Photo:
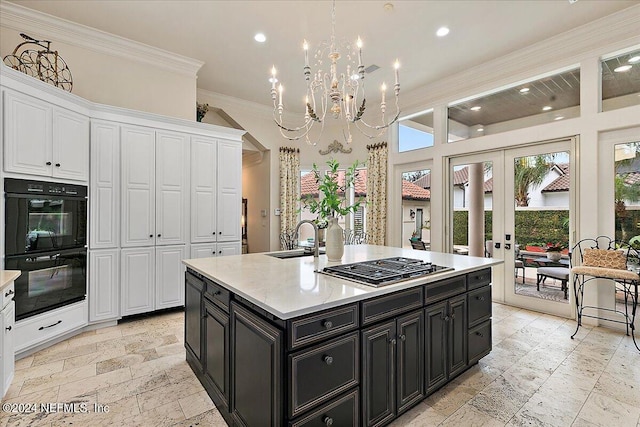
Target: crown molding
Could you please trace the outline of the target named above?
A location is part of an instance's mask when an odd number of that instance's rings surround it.
[[[571,30],[541,41],[497,59],[489,61],[467,69],[462,72],[441,79],[406,93],[402,98],[403,115],[418,111],[428,106],[447,104],[460,98],[472,96],[506,85],[511,85],[554,70],[565,68],[569,65],[578,64],[586,57],[601,56],[640,44],[640,4],[622,10]]]
[[[196,76],[199,69],[203,66],[204,62],[134,41],[99,30],[17,5],[3,0],[0,4],[0,26],[26,33],[37,38],[43,37],[93,51],[147,64],[176,73],[192,77]]]

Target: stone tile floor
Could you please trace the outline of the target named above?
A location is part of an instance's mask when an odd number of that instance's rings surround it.
[[[498,304],[493,304],[493,351],[472,368],[396,420],[391,426],[619,426],[640,427],[640,355],[629,338],[620,332],[602,328],[582,327],[575,340],[569,338],[576,326],[574,321]],[[224,421],[186,363],[183,342],[183,313],[173,312],[124,322],[116,326],[84,333],[17,361],[15,378],[3,403],[76,403],[77,413],[40,411],[18,414],[0,412],[0,426],[153,426],[225,426]],[[96,408],[106,408],[110,411],[96,412]]]

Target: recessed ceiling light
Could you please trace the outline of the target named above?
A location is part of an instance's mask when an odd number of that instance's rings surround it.
[[[450,32],[449,28],[445,27],[441,27],[437,30],[436,34],[438,37],[442,37],[446,36]]]
[[[258,33],[254,36],[254,40],[258,42],[263,43],[266,41],[266,36],[262,33]]]
[[[557,116],[559,117],[555,117],[554,120],[556,121],[564,119],[564,116]]]
[[[614,72],[624,72],[629,71],[632,67],[632,65],[623,65],[614,69]]]
[[[639,62],[640,62],[640,56],[635,56],[631,58],[627,61],[632,64]]]
[[[472,111],[478,111],[483,107],[479,106],[474,106],[469,109]]]
[[[552,109],[552,107],[550,106],[545,106],[541,109],[544,111],[548,111]]]
[[[520,90],[519,92],[524,94],[530,91],[531,90],[527,87],[525,87],[521,89]]]
[[[480,127],[475,130],[478,132],[483,132],[484,130],[484,128],[482,127]]]

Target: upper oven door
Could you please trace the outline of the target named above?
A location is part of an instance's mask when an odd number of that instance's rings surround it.
[[[7,256],[32,253],[71,248],[80,248],[86,246],[87,226],[87,200],[83,197],[73,197],[58,195],[33,195],[6,193],[5,216],[5,252]]]

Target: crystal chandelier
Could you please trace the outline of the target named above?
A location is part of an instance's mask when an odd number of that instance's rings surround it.
[[[359,36],[355,45],[345,41],[336,41],[335,32],[335,0],[332,6],[332,28],[330,40],[321,42],[314,55],[316,71],[312,72],[309,62],[309,45],[305,39],[303,46],[305,63],[303,71],[307,86],[306,90],[304,123],[297,127],[287,127],[283,121],[283,87],[281,83],[277,88],[276,70],[274,65],[271,70],[271,95],[274,106],[273,116],[282,136],[290,140],[298,140],[303,138],[311,145],[315,145],[320,138],[324,129],[327,113],[335,119],[341,119],[343,123],[342,130],[344,139],[348,144],[352,142],[351,128],[355,126],[362,134],[369,138],[381,136],[390,125],[397,121],[400,113],[399,106],[399,63],[397,59],[394,64],[395,74],[394,94],[395,110],[392,117],[387,122],[386,113],[386,83],[381,85],[381,102],[379,108],[380,113],[377,123],[367,123],[364,117],[366,102],[364,83],[365,75],[365,68],[362,62],[362,41]],[[310,131],[317,122],[320,127],[320,132],[313,142],[310,138]],[[338,73],[338,62],[343,56],[346,61],[346,69]],[[324,58],[328,58],[328,70],[322,68]]]

